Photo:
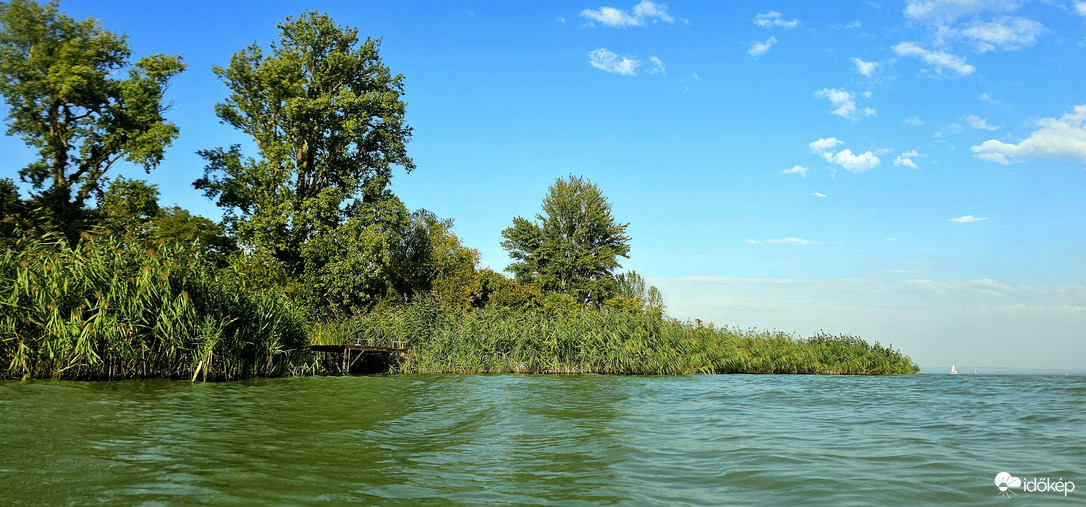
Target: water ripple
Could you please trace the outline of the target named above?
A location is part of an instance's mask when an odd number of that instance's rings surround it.
[[[421,505],[478,504],[642,505],[991,503],[999,497],[992,478],[1003,470],[1027,480],[1035,477],[1078,481],[1086,491],[1086,378],[1051,376],[972,376],[920,375],[879,378],[745,375],[662,377],[452,375],[304,378],[208,384],[161,381],[94,383],[52,382],[0,382],[0,447],[6,450],[0,469],[0,504],[57,503],[198,503],[337,504],[348,502]],[[1026,503],[1081,502],[1083,494],[1020,493],[1017,499]]]

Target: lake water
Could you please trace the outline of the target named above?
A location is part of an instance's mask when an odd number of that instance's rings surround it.
[[[347,502],[388,505],[558,504],[562,505],[877,504],[973,503],[1025,505],[1086,502],[1086,376],[919,375],[886,377],[703,375],[668,377],[465,375],[294,378],[208,384],[158,380],[90,383],[45,381],[0,383],[0,504],[341,504]],[[993,479],[1005,471],[1024,481],[1075,482],[1072,493],[1011,490],[1017,495],[1004,500]]]

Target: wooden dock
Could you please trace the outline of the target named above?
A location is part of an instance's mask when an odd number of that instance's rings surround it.
[[[409,349],[401,347],[392,347],[357,344],[321,345],[310,345],[308,350],[335,354],[341,356],[339,367],[341,373],[376,373],[387,371],[393,355],[407,353]]]

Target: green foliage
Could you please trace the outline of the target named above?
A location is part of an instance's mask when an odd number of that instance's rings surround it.
[[[297,292],[309,308],[319,309],[318,313],[337,315],[363,312],[381,301],[389,291],[390,238],[379,224],[365,224],[362,219],[352,218],[341,226],[309,240],[303,247],[302,255],[306,263],[301,277],[303,284]]]
[[[29,224],[29,211],[25,203],[21,198],[17,185],[10,178],[2,178],[0,182],[0,241],[11,241],[18,238],[22,232]]]
[[[379,40],[359,41],[357,30],[335,25],[329,16],[312,12],[279,24],[281,38],[267,52],[255,44],[233,55],[229,67],[213,69],[232,93],[215,110],[222,121],[252,136],[259,150],[259,158],[243,158],[239,146],[202,151],[209,164],[196,185],[232,213],[237,237],[245,244],[268,250],[296,273],[313,260],[304,258],[307,247],[318,258],[330,251],[327,245],[304,246],[308,240],[333,231],[390,196],[387,187],[395,164],[411,170],[415,167],[405,150],[412,131],[404,121],[403,75],[392,75],[379,56]],[[348,248],[357,253],[381,251],[364,238],[364,248]],[[373,221],[348,226],[355,231],[366,231]],[[359,262],[378,263],[379,257]]]
[[[185,68],[180,57],[157,54],[142,58],[130,66],[131,49],[123,36],[105,30],[92,17],[79,22],[59,12],[56,1],[44,5],[28,0],[12,0],[0,4],[0,93],[8,104],[9,135],[17,135],[38,151],[39,159],[20,171],[21,178],[34,186],[36,198],[57,224],[63,226],[70,237],[80,227],[84,202],[98,192],[103,175],[118,161],[123,159],[150,169],[161,163],[165,149],[177,135],[177,128],[163,119],[162,97],[169,80]],[[113,76],[126,68],[128,77],[120,79]]]
[[[237,248],[234,240],[226,235],[221,225],[201,216],[194,216],[188,211],[176,206],[161,208],[158,202],[159,193],[157,187],[140,180],[122,178],[112,181],[100,201],[98,210],[99,224],[102,228],[123,233],[130,232],[140,239],[175,239],[200,245],[207,259],[216,265],[225,265],[227,256]]]
[[[188,211],[177,206],[163,207],[152,217],[149,226],[149,238],[154,239],[174,239],[199,245],[209,261],[215,265],[224,265],[227,257],[237,250],[236,242],[233,237],[228,236],[222,225],[202,216],[192,214]]]
[[[569,295],[580,304],[600,305],[615,293],[617,286],[613,271],[620,266],[617,257],[628,257],[630,239],[626,234],[627,224],[616,223],[611,214],[611,206],[597,186],[581,177],[571,176],[567,179],[559,179],[550,187],[542,205],[543,213],[535,215],[536,223],[520,217],[513,218],[513,226],[501,231],[505,240],[502,244],[514,261],[506,270],[514,274],[517,280],[535,285],[545,292],[557,292]]]
[[[0,253],[0,374],[9,377],[50,377],[67,379],[161,377],[228,379],[259,375],[271,376],[303,372],[309,360],[301,312],[278,292],[239,290],[220,280],[196,248],[169,241],[141,242],[120,235],[94,236],[84,233],[82,240],[73,246],[59,236],[49,240],[26,239],[16,248]]]
[[[132,180],[121,177],[111,182],[99,203],[100,223],[106,228],[121,232],[130,231],[141,237],[146,237],[151,219],[159,213],[158,194],[157,186],[149,184],[141,180]]]
[[[446,306],[463,309],[471,308],[477,288],[477,277],[475,268],[479,260],[479,251],[464,246],[452,231],[453,219],[441,220],[431,212],[421,210],[412,214],[395,235],[399,240],[391,255],[390,276],[391,289],[398,298],[409,301],[419,294],[431,292]]]
[[[663,315],[664,308],[662,294],[655,286],[648,285],[642,277],[633,270],[616,276],[617,288],[615,297],[604,304],[617,308],[631,307],[659,315]]]
[[[615,374],[759,373],[817,374],[857,374],[866,375],[916,373],[918,367],[902,353],[847,336],[837,337],[821,334],[805,341],[782,333],[733,330],[686,324],[644,312],[579,307],[575,312],[515,311],[495,306],[469,312],[458,312],[442,306],[433,299],[422,299],[394,311],[374,312],[347,322],[320,324],[310,331],[326,343],[366,342],[387,346],[401,342],[412,350],[397,367],[399,371],[413,373],[592,373]]]

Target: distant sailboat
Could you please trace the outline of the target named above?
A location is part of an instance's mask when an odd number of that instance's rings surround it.
[[[957,369],[956,371],[955,365],[952,365],[950,372],[951,375],[955,375],[958,374]]]

